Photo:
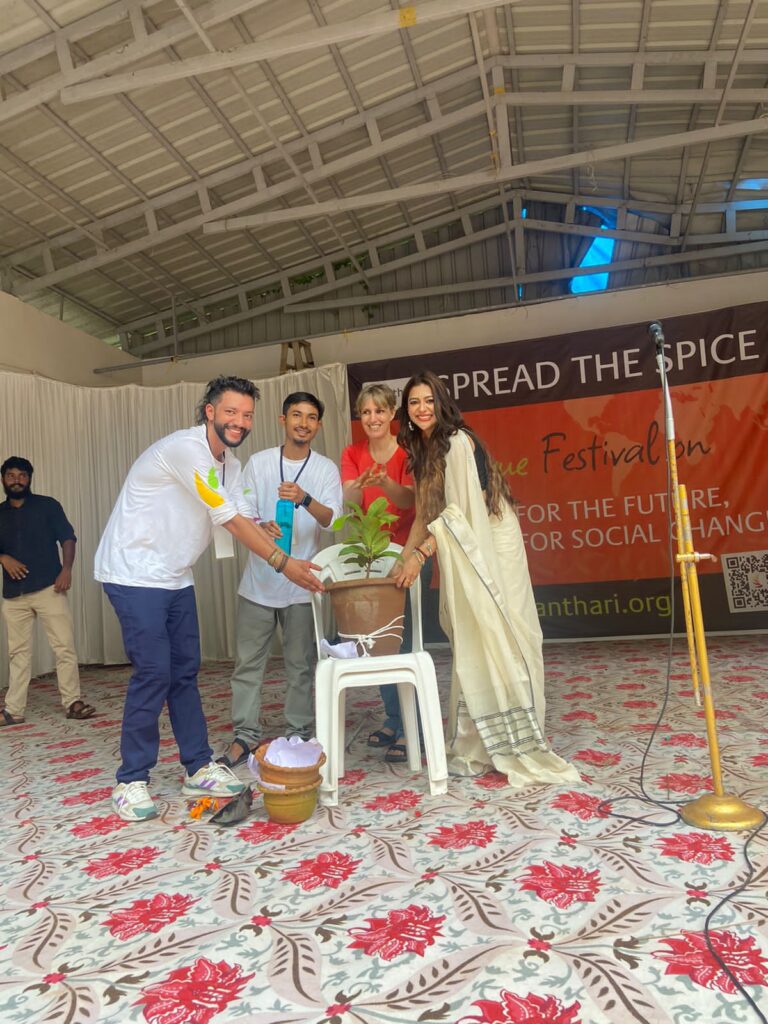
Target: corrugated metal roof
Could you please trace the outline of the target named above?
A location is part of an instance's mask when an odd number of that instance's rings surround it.
[[[547,298],[567,290],[575,261],[598,227],[580,212],[585,205],[612,212],[616,241],[608,286],[766,265],[768,190],[739,187],[768,173],[768,0],[575,0],[561,3],[429,0],[406,7],[393,0],[112,0],[0,0],[0,281],[5,289],[101,337],[114,338],[139,355],[205,351]],[[531,205],[539,213],[526,221],[521,212]]]

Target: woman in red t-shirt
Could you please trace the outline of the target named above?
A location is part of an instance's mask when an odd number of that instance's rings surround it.
[[[390,387],[374,383],[363,388],[357,399],[356,408],[366,439],[347,447],[342,454],[341,467],[344,501],[360,504],[365,512],[376,498],[383,496],[387,501],[387,511],[399,517],[392,529],[392,540],[402,546],[406,543],[414,517],[414,502],[413,481],[407,470],[407,456],[390,430],[396,408],[396,396]],[[379,688],[387,717],[381,728],[370,734],[367,745],[387,749],[385,759],[390,763],[401,763],[407,760],[405,745],[399,742],[404,735],[396,684],[389,684]]]

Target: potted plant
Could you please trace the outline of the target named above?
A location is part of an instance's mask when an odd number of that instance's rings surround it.
[[[399,518],[388,511],[386,498],[378,497],[365,512],[358,504],[348,503],[349,512],[337,518],[331,526],[335,532],[347,531],[338,560],[351,567],[344,580],[326,583],[341,638],[356,640],[361,651],[371,655],[389,655],[398,653],[401,645],[404,617],[405,590],[396,586],[388,576],[371,576],[376,562],[389,558],[400,558],[399,552],[391,548],[390,526]]]

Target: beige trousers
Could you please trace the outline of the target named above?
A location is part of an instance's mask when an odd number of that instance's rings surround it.
[[[9,657],[9,683],[4,706],[12,718],[24,717],[31,674],[34,623],[36,616],[40,618],[55,657],[58,685],[63,706],[67,708],[81,697],[78,663],[75,648],[72,614],[66,594],[55,592],[53,585],[37,592],[2,601],[2,614],[7,630]]]

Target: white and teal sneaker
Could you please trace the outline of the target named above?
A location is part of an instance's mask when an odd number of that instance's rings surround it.
[[[148,792],[147,783],[143,781],[135,781],[127,784],[121,783],[116,786],[112,793],[112,810],[121,818],[128,821],[141,821],[157,817],[157,810]]]
[[[194,797],[208,796],[215,797],[229,797],[237,795],[244,789],[244,785],[237,777],[231,769],[220,763],[212,762],[200,768],[193,776],[186,775],[182,790],[183,796]]]

